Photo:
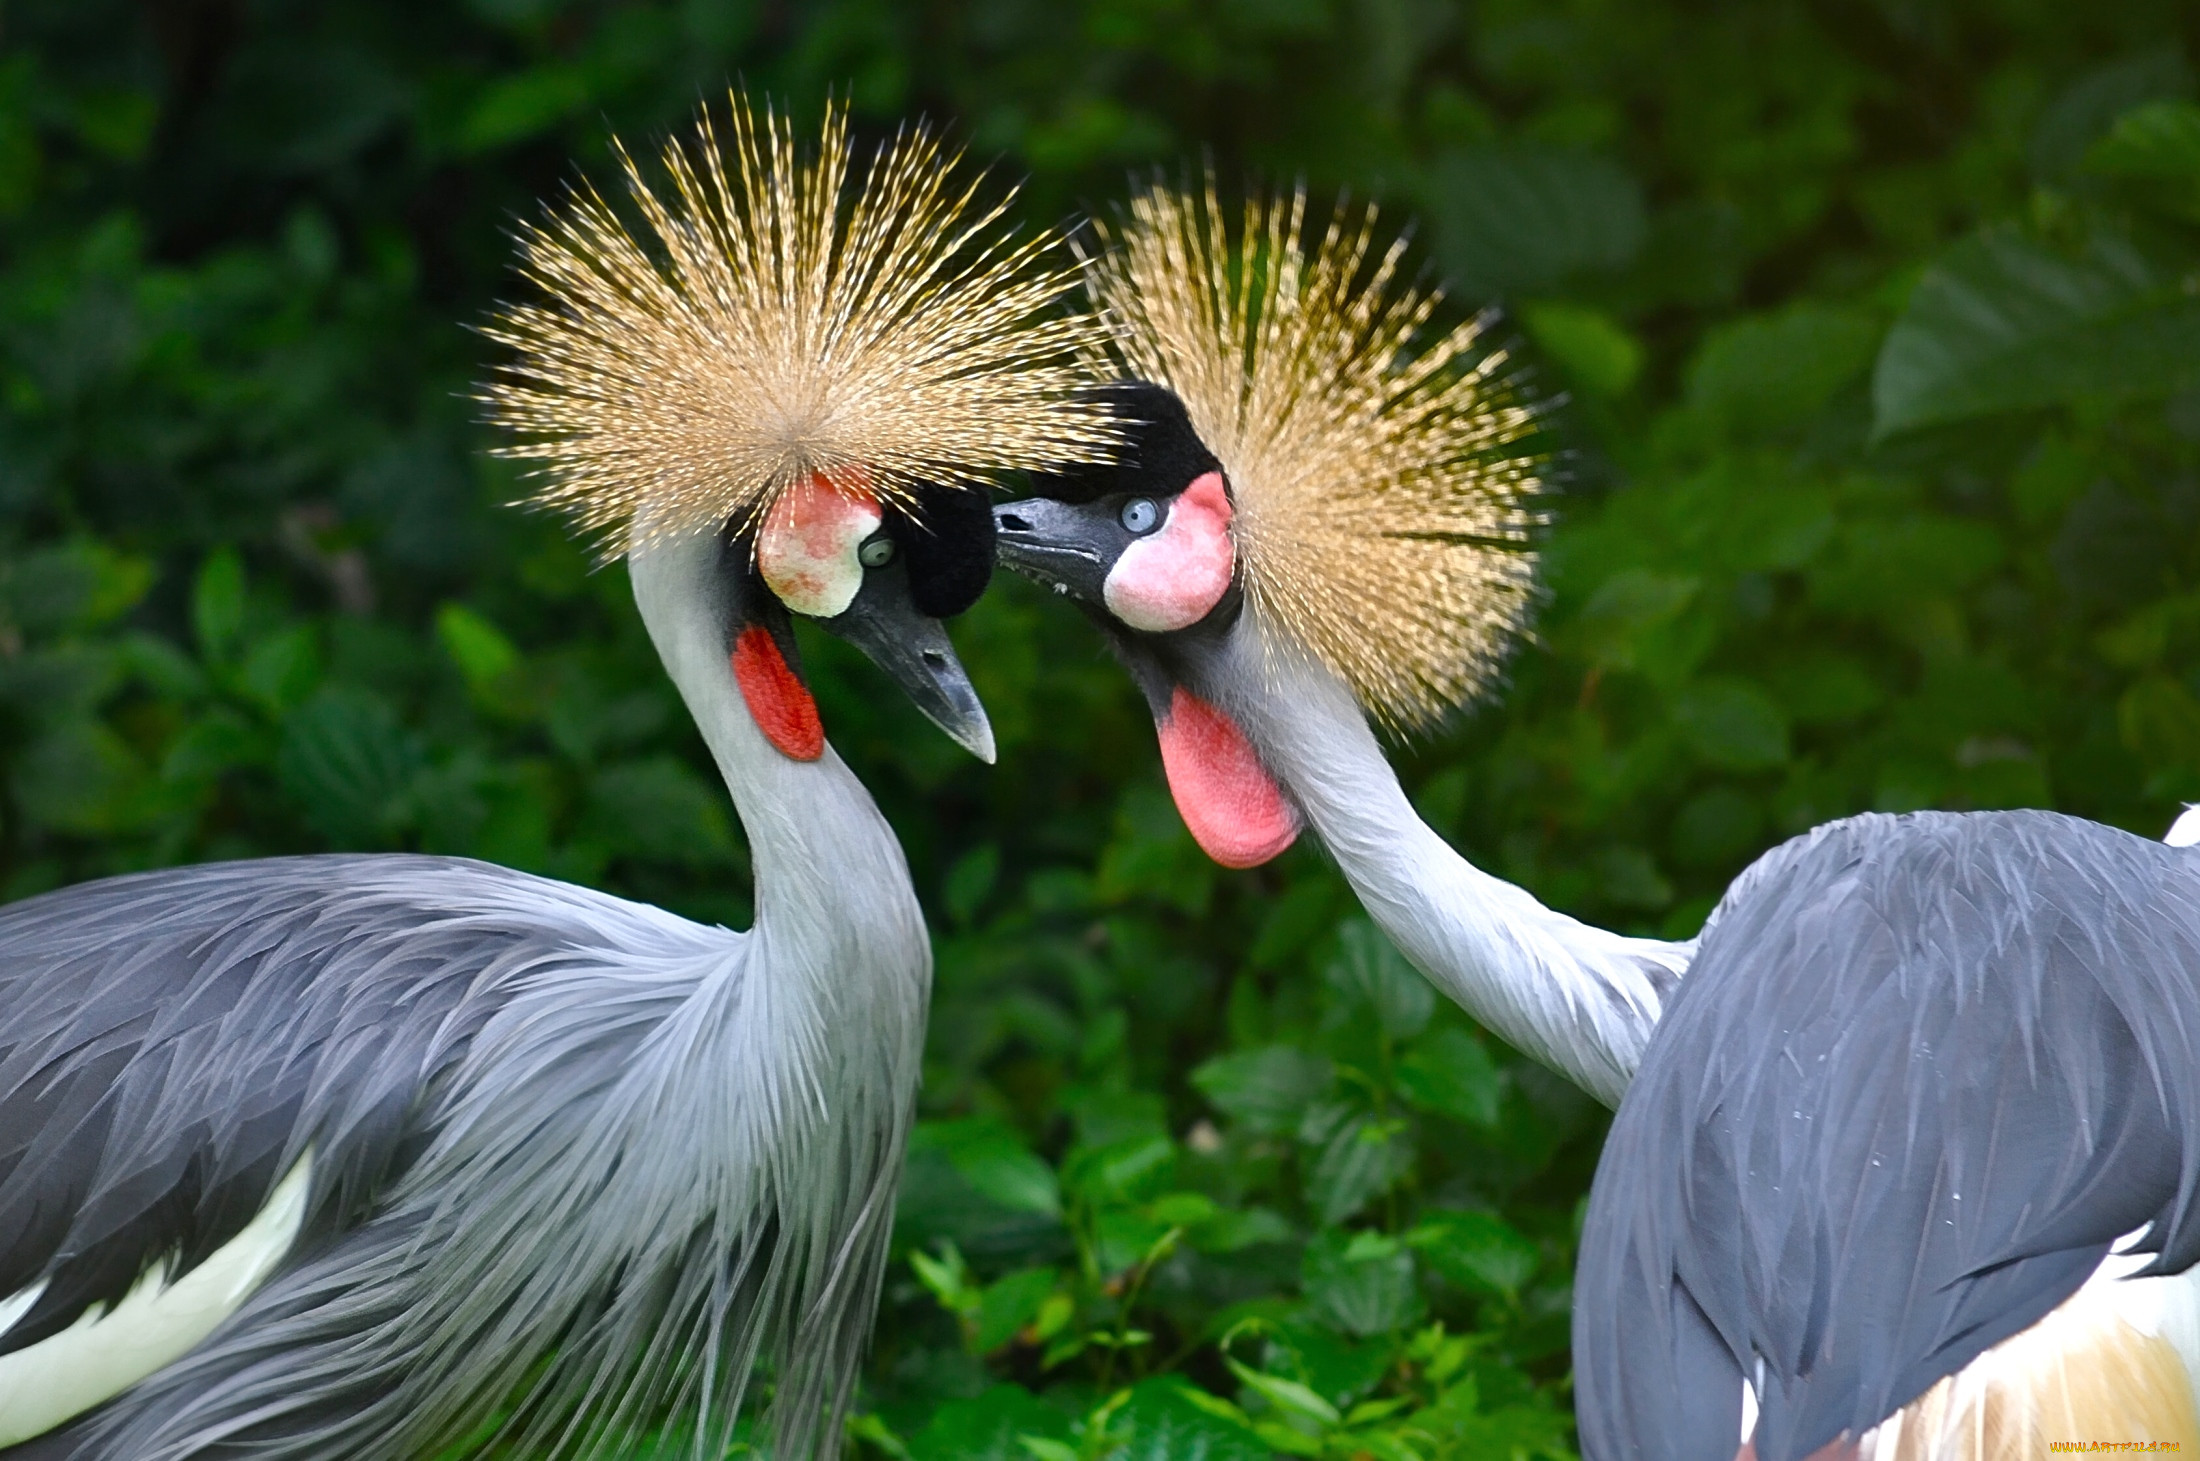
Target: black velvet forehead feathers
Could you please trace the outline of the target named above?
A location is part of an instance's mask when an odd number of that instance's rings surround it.
[[[914,518],[891,500],[883,504],[883,529],[897,544],[905,561],[913,604],[923,615],[944,620],[971,608],[987,587],[994,567],[996,529],[989,498],[978,490],[921,484],[916,488],[917,510]]]
[[[1029,474],[1034,494],[1066,502],[1087,502],[1116,493],[1140,493],[1158,496],[1173,496],[1205,472],[1222,470],[1220,462],[1195,433],[1183,402],[1169,389],[1143,380],[1130,380],[1093,388],[1089,395],[1108,402],[1118,420],[1128,423],[1125,440],[1115,461],[1080,465],[1063,471]]]

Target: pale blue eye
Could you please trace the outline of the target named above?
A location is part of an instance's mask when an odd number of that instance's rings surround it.
[[[883,566],[892,560],[895,555],[896,545],[890,538],[878,537],[862,545],[858,552],[859,561],[866,567],[874,568]]]
[[[1160,513],[1155,501],[1139,497],[1128,502],[1121,509],[1120,519],[1123,527],[1131,533],[1141,535],[1151,531],[1159,523]]]

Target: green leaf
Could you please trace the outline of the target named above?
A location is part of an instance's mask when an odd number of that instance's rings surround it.
[[[472,688],[486,693],[520,665],[520,653],[505,634],[481,615],[461,604],[447,602],[439,609],[436,619],[437,636]]]
[[[1023,1442],[1024,1436],[1057,1441],[1069,1439],[1069,1419],[1019,1386],[1000,1384],[973,1399],[952,1400],[941,1406],[931,1419],[909,1442],[911,1461],[1027,1461],[1034,1454]]]
[[[898,1461],[908,1461],[909,1451],[898,1435],[873,1411],[848,1416],[846,1424],[846,1432],[849,1438],[877,1448]]]
[[[1110,1420],[1109,1433],[1124,1438],[1119,1448],[1108,1452],[1108,1461],[1267,1461],[1272,1453],[1243,1419],[1230,1418],[1234,1408],[1195,1392],[1180,1378],[1170,1376],[1148,1378],[1132,1388],[1128,1399]]]
[[[1132,1137],[1100,1146],[1077,1149],[1064,1163],[1063,1181],[1088,1200],[1102,1202],[1133,1202],[1159,1194],[1175,1170],[1176,1146],[1166,1135]]]
[[[1384,1033],[1394,1039],[1408,1039],[1424,1028],[1433,1013],[1435,994],[1425,978],[1408,963],[1386,936],[1365,918],[1353,918],[1339,928],[1339,954],[1325,970],[1325,981],[1349,1007],[1364,1006],[1371,1010]]]
[[[1964,588],[1984,577],[2004,557],[2004,543],[1989,524],[1920,510],[1897,517],[1868,519],[1843,524],[1831,549],[1810,567],[1810,595],[1816,606],[1858,616],[1914,618],[1916,606]]]
[[[1804,303],[1770,314],[1749,317],[1710,332],[1687,370],[1685,388],[1690,407],[1721,430],[1740,436],[1772,434],[1794,430],[1812,421],[1841,387],[1864,377],[1882,332],[1878,321],[1861,311]]]
[[[1686,688],[1674,701],[1674,717],[1690,745],[1711,765],[1738,770],[1759,770],[1783,764],[1791,755],[1786,719],[1777,706],[1758,687],[1735,678],[1703,680]]]
[[[1426,211],[1434,226],[1437,255],[1457,292],[1470,299],[1543,291],[1578,276],[1620,269],[1633,260],[1645,237],[1645,214],[1640,188],[1618,164],[1589,153],[1537,145],[1487,144],[1440,153],[1429,167],[1422,188]]]
[[[1149,1205],[1148,1216],[1155,1221],[1169,1226],[1190,1228],[1210,1221],[1221,1211],[1214,1199],[1198,1192],[1181,1191],[1164,1194]]]
[[[7,783],[16,803],[26,818],[38,826],[85,835],[112,835],[131,824],[130,801],[145,778],[145,770],[127,744],[102,722],[89,719],[63,720],[10,758]]]
[[[1639,377],[1646,355],[1641,341],[1601,310],[1560,300],[1523,303],[1518,312],[1536,344],[1563,368],[1568,378],[1592,394],[1611,397],[1625,395]]]
[[[1025,1325],[1033,1322],[1054,1289],[1058,1274],[1051,1268],[1033,1268],[1009,1274],[984,1288],[971,1347],[979,1354],[989,1353],[1009,1343]]]
[[[117,643],[121,665],[152,693],[166,700],[190,703],[199,700],[207,691],[207,679],[198,662],[169,639],[151,633],[127,632]]]
[[[1010,1209],[1053,1216],[1061,1211],[1059,1186],[1053,1169],[1026,1148],[1014,1129],[995,1118],[977,1117],[954,1121],[920,1123],[912,1138],[912,1149],[936,1150],[945,1154],[959,1175],[982,1195]]]
[[[280,783],[308,822],[339,847],[383,845],[410,812],[405,799],[423,765],[420,750],[387,703],[369,691],[339,685],[322,690],[284,719],[276,760]]]
[[[1262,1421],[1255,1424],[1255,1434],[1273,1451],[1293,1456],[1320,1457],[1329,1454],[1328,1448],[1319,1440],[1275,1421]]]
[[[1958,243],[1925,272],[1881,350],[1873,380],[1874,438],[1985,416],[2097,398],[2160,396],[2200,384],[2200,305],[2129,245],[2104,235],[2076,258],[2055,251],[2013,228],[1997,225]]]
[[[1333,923],[1337,896],[1336,884],[1326,878],[1295,881],[1278,896],[1268,901],[1260,931],[1244,956],[1246,964],[1253,969],[1271,969],[1301,954],[1307,945]]]
[[[2110,133],[2092,148],[2085,161],[2088,172],[2121,182],[2142,203],[2189,222],[2200,223],[2200,106],[2182,100],[2157,102],[2120,116]]]
[[[1540,1254],[1534,1244],[1501,1218],[1491,1213],[1464,1211],[1439,1211],[1429,1214],[1406,1240],[1430,1267],[1452,1281],[1477,1291],[1491,1292],[1513,1300],[1540,1267]]]
[[[1708,789],[1685,802],[1675,815],[1672,830],[1672,848],[1677,861],[1695,867],[1717,866],[1731,861],[1758,844],[1764,819],[1758,801],[1732,787],[1720,786]]]
[[[1599,895],[1607,901],[1624,908],[1651,910],[1663,908],[1673,900],[1674,890],[1651,856],[1639,847],[1616,844],[1598,850],[1591,860]]]
[[[1452,1448],[1443,1454],[1478,1457],[1504,1457],[1511,1461],[1575,1461],[1570,1418],[1564,1411],[1551,1406],[1505,1405],[1479,1413],[1448,1407],[1421,1412],[1415,1419],[1423,1426],[1443,1436]]]
[[[90,646],[64,644],[11,656],[0,654],[0,704],[4,704],[29,725],[44,725],[79,721],[94,716],[116,688],[124,658]]]
[[[951,917],[957,925],[969,925],[997,883],[1000,867],[1000,852],[998,843],[987,842],[971,850],[954,863],[944,880],[943,900]]]
[[[234,549],[225,547],[210,555],[202,565],[194,585],[192,604],[193,624],[201,655],[211,663],[225,662],[243,622],[245,607],[245,580],[241,560]]]
[[[910,1252],[909,1259],[912,1269],[944,1309],[968,1319],[974,1317],[982,1304],[982,1292],[973,1282],[965,1260],[952,1242],[942,1242],[938,1258],[918,1250]]]
[[[1017,1440],[1027,1453],[1038,1461],[1082,1461],[1081,1451],[1065,1442],[1029,1435],[1019,1435]]]
[[[1346,1235],[1332,1231],[1317,1235],[1302,1259],[1302,1283],[1313,1314],[1347,1334],[1365,1336],[1397,1331],[1420,1320],[1423,1302],[1415,1285],[1412,1255],[1395,1241],[1375,1234]]]
[[[1390,1189],[1412,1168],[1416,1151],[1405,1123],[1384,1118],[1341,1102],[1311,1110],[1301,1128],[1301,1138],[1319,1146],[1315,1161],[1307,1176],[1308,1194],[1325,1226],[1341,1223],[1363,1209],[1371,1200]]]
[[[2028,159],[2035,178],[2058,185],[2070,181],[2096,139],[2109,129],[2115,120],[2135,108],[2164,98],[2189,96],[2193,89],[2193,75],[2174,45],[2165,45],[2108,61],[2083,72],[2048,105],[2034,128],[2028,146]]]
[[[2157,673],[2137,680],[2123,695],[2117,705],[2117,725],[2123,741],[2149,768],[2172,767],[2200,772],[2200,701],[2174,678]]]
[[[587,79],[579,69],[565,65],[546,65],[501,78],[486,87],[460,125],[455,141],[462,154],[486,151],[538,135],[587,105],[591,97]]]
[[[246,696],[272,717],[278,718],[303,701],[319,683],[321,668],[318,640],[310,625],[295,625],[261,639],[244,656],[236,682]]]
[[[1793,721],[1805,725],[1842,723],[1854,720],[1881,705],[1887,694],[1873,674],[1852,655],[1828,651],[1803,651],[1784,659],[1770,678],[1770,688]]]
[[[1287,1046],[1278,1045],[1216,1057],[1193,1070],[1191,1082],[1219,1110],[1254,1132],[1277,1132],[1295,1129],[1307,1106],[1327,1090],[1334,1074],[1329,1058]]]
[[[1629,567],[1602,581],[1569,627],[1591,663],[1610,669],[1635,669],[1643,641],[1655,631],[1673,622],[1694,600],[1702,584],[1697,577]]]
[[[606,766],[588,778],[587,834],[615,856],[625,856],[693,868],[725,867],[733,862],[734,844],[723,791],[700,777],[684,763],[667,755]]]
[[[1139,1139],[1167,1136],[1169,1129],[1167,1103],[1154,1091],[1084,1088],[1065,1098],[1075,1125],[1078,1144],[1087,1148],[1098,1148]],[[1106,1011],[1094,1024],[1114,1023],[1121,1024],[1123,1017],[1121,1010]]]
[[[184,783],[211,781],[235,767],[267,764],[272,758],[275,740],[266,727],[227,705],[216,705],[186,725],[169,744],[159,772],[165,781]]]
[[[78,539],[29,552],[0,554],[0,622],[9,622],[28,635],[39,636],[69,629],[91,629],[110,623],[140,603],[155,579],[154,565],[145,558],[124,554],[97,540]]]
[[[1264,1207],[1225,1209],[1191,1230],[1190,1239],[1196,1249],[1209,1253],[1230,1253],[1265,1243],[1286,1242],[1296,1233],[1290,1222],[1274,1210]]]
[[[1266,1372],[1294,1377],[1342,1412],[1374,1392],[1391,1369],[1399,1350],[1391,1342],[1362,1342],[1303,1310],[1298,1318],[1276,1327],[1269,1337],[1262,1365]]]
[[[1401,1057],[1396,1068],[1396,1083],[1401,1094],[1418,1107],[1473,1126],[1488,1127],[1497,1123],[1503,1080],[1495,1062],[1481,1042],[1470,1033],[1456,1027],[1446,1027],[1428,1034]]]
[[[1305,1385],[1286,1378],[1257,1371],[1239,1361],[1225,1357],[1227,1365],[1243,1384],[1281,1411],[1311,1420],[1325,1427],[1337,1425],[1342,1413]]]
[[[1384,1419],[1415,1403],[1412,1397],[1396,1396],[1380,1399],[1363,1401],[1353,1406],[1344,1416],[1344,1424],[1350,1427],[1364,1425]]]

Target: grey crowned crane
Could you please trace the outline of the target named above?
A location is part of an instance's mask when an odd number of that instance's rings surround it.
[[[0,1448],[9,1461],[177,1461],[189,1457],[399,1461],[515,1437],[534,1455],[598,1455],[640,1425],[663,1425],[702,1455],[721,1455],[754,1369],[768,1374],[776,1456],[838,1454],[840,1418],[872,1319],[915,1088],[932,960],[901,849],[864,788],[826,742],[790,636],[794,615],[859,644],[955,739],[990,760],[989,727],[938,621],[974,600],[991,567],[982,494],[933,486],[996,467],[1056,465],[1101,440],[1096,414],[1064,399],[1075,321],[1034,321],[1070,278],[1001,230],[936,140],[907,132],[879,150],[855,185],[843,112],[806,159],[786,122],[735,100],[729,145],[668,146],[669,202],[625,165],[648,245],[586,190],[520,240],[539,303],[508,311],[489,332],[518,353],[485,399],[543,474],[543,494],[625,556],[640,614],[734,799],[753,854],[755,927],[738,934],[588,890],[463,859],[398,855],[256,860],[127,876],[46,894],[0,911]]]
[[[1586,930],[1466,866],[1414,818],[1370,738],[1360,706],[1396,721],[1470,691],[1526,593],[1519,541],[1531,465],[1503,457],[1520,428],[1481,370],[1459,368],[1471,332],[1414,350],[1425,307],[1380,300],[1395,252],[1372,262],[1365,229],[1333,224],[1318,250],[1299,248],[1300,217],[1253,212],[1256,264],[1233,261],[1213,207],[1157,191],[1142,197],[1094,274],[1121,368],[1145,379],[1110,393],[1132,436],[1121,463],[1042,478],[1043,497],[997,509],[1003,561],[1076,599],[1108,633],[1153,708],[1171,787],[1195,836],[1224,861],[1257,862],[1311,823],[1375,917],[1424,972],[1494,1030],[1612,1102],[1624,1094],[1589,1205],[1575,1292],[1575,1381],[1586,1461],[1963,1461],[2047,1455],[2052,1442],[2200,1443],[2200,855],[2041,811],[1858,817],[1779,847],[1740,876],[1696,942],[1661,946]],[[2189,815],[2169,841],[2200,839]]]
[[[1401,246],[1377,249],[1373,215],[1338,213],[1316,240],[1302,198],[1250,205],[1234,245],[1216,200],[1154,187],[1137,196],[1087,274],[1112,350],[1098,366],[1133,379],[1095,393],[1115,409],[1127,436],[1121,459],[1034,478],[1043,495],[996,509],[1001,562],[1075,600],[1104,631],[1149,702],[1172,796],[1195,838],[1217,861],[1242,868],[1276,856],[1310,825],[1376,922],[1424,975],[1493,1031],[1610,1105],[1618,1103],[1690,946],[1618,935],[1577,922],[1468,863],[1415,814],[1368,721],[1409,730],[1468,698],[1487,680],[1531,599],[1533,462],[1505,451],[1532,428],[1532,414],[1504,389],[1502,355],[1482,354],[1476,322],[1419,345],[1437,296],[1397,285]]]

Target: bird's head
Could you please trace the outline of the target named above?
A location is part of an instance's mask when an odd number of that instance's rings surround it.
[[[974,603],[991,574],[993,526],[982,487],[996,471],[1056,469],[1106,454],[1114,429],[1105,407],[1078,397],[1075,357],[1095,345],[1097,325],[1053,307],[1076,280],[1051,235],[1016,237],[1003,222],[1009,196],[989,201],[954,153],[922,127],[906,128],[865,159],[855,155],[845,106],[829,105],[819,145],[801,148],[786,117],[735,96],[724,147],[708,114],[661,156],[668,192],[619,149],[635,226],[585,184],[520,235],[523,274],[537,299],[504,309],[483,331],[514,353],[482,395],[492,422],[516,434],[500,453],[534,464],[538,503],[565,512],[612,557],[627,556],[645,617],[682,688],[730,663],[748,713],[779,753],[802,760],[823,754],[823,736],[789,627],[800,616],[857,645],[956,741],[991,761],[991,729],[940,623]]]
[[[813,699],[801,673],[790,620],[800,616],[861,649],[947,735],[989,764],[995,759],[993,737],[983,706],[956,656],[942,621],[968,609],[986,589],[993,563],[993,525],[986,497],[972,490],[917,484],[910,505],[880,498],[859,481],[818,476],[783,492],[752,533],[729,529],[719,547],[717,570],[730,578],[723,604],[728,653],[740,694],[757,726],[780,752],[796,759],[814,759],[823,752],[823,731]]]
[[[1476,319],[1436,331],[1437,295],[1399,282],[1403,244],[1378,245],[1372,213],[1340,211],[1325,224],[1309,224],[1304,196],[1252,202],[1233,230],[1210,186],[1202,197],[1153,186],[1134,199],[1086,274],[1122,382],[1093,393],[1115,413],[1125,440],[1117,460],[1032,473],[1037,496],[996,509],[1001,561],[1078,602],[1110,634],[1153,710],[1171,790],[1194,838],[1226,866],[1253,866],[1288,848],[1300,827],[1292,791],[1263,756],[1259,720],[1284,679],[1277,656],[1341,684],[1370,717],[1396,731],[1425,725],[1471,697],[1492,675],[1533,594],[1532,530],[1540,460],[1517,445],[1535,429]]]
[[[1001,562],[1078,604],[1107,633],[1149,705],[1173,796],[1196,841],[1219,862],[1236,868],[1258,865],[1288,849],[1300,831],[1300,816],[1230,709],[1231,637],[1242,625],[1244,598],[1233,528],[1235,497],[1221,464],[1192,428],[1183,404],[1172,392],[1146,382],[1127,382],[1101,392],[1127,427],[1122,454],[1114,463],[1033,478],[1042,494],[994,509]]]

